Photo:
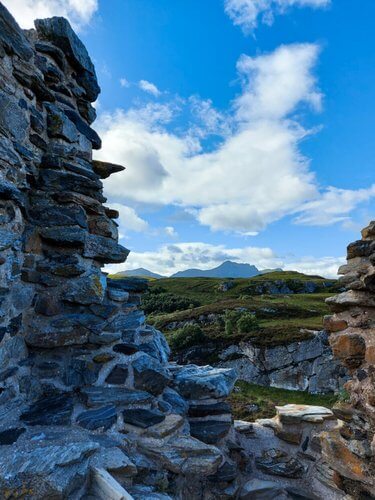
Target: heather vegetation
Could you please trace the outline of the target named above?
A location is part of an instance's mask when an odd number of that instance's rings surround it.
[[[150,322],[165,333],[173,349],[178,351],[192,345],[192,335],[185,343],[181,340],[184,334],[183,328],[187,323],[199,326],[206,341],[222,345],[249,339],[257,345],[268,346],[280,345],[297,340],[303,340],[309,338],[308,330],[318,330],[322,328],[322,317],[329,312],[324,300],[337,291],[338,286],[335,281],[295,272],[273,272],[251,278],[226,279],[208,278],[168,278],[149,281],[149,290],[142,301]]]

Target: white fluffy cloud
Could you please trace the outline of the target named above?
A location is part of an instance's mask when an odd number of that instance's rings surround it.
[[[309,170],[309,163],[299,152],[297,143],[309,133],[290,116],[302,103],[319,109],[321,96],[313,76],[313,69],[319,50],[314,44],[297,44],[281,47],[272,53],[255,57],[242,56],[237,65],[242,84],[242,91],[225,115],[214,110],[210,102],[201,101],[202,112],[198,114],[199,101],[188,100],[201,124],[179,133],[168,126],[180,109],[174,104],[152,104],[126,112],[119,110],[112,114],[102,114],[98,124],[103,140],[103,149],[96,154],[100,159],[111,157],[113,161],[127,165],[128,169],[105,182],[106,193],[114,200],[124,203],[128,200],[145,203],[180,205],[194,210],[198,220],[216,230],[232,230],[244,233],[260,231],[269,223],[295,211],[302,204],[318,196],[314,175]],[[221,135],[220,145],[205,153],[200,141],[204,131]]]
[[[307,274],[313,275],[317,275],[329,278],[338,278],[337,273],[338,269],[341,265],[345,264],[346,260],[344,256],[340,257],[324,257],[320,258],[308,257],[304,257],[294,261],[286,262],[284,266],[281,266],[286,270],[295,270]]]
[[[2,0],[3,3],[13,15],[22,28],[34,28],[33,20],[39,18],[43,18],[55,16],[62,16],[68,19],[76,30],[80,30],[85,25],[90,22],[92,17],[98,9],[98,0]]]
[[[217,266],[226,260],[234,260],[240,262],[249,262],[258,264],[261,267],[269,267],[269,262],[279,262],[273,252],[270,248],[258,248],[254,247],[236,248],[227,248],[223,245],[216,246],[211,244],[200,242],[188,242],[163,245],[155,251],[138,252],[134,251],[131,252],[126,263],[126,267],[130,269],[140,267],[144,267],[158,273],[168,275],[192,267],[206,269]],[[124,268],[124,264],[108,266],[110,272],[120,270]]]
[[[117,203],[111,203],[110,208],[117,210],[119,213],[119,218],[117,222],[119,225],[119,237],[121,238],[125,236],[128,231],[143,232],[147,231],[149,227],[147,222],[139,216],[133,208]]]
[[[340,189],[333,187],[329,187],[325,193],[318,199],[306,203],[300,208],[301,213],[295,218],[295,223],[314,226],[321,226],[333,224],[337,222],[343,222],[350,219],[350,213],[358,204],[368,201],[375,196],[375,183],[367,189],[350,190]]]
[[[337,277],[337,269],[345,261],[344,257],[324,257],[317,259],[310,257],[299,259],[284,259],[279,257],[269,248],[250,247],[238,248],[229,248],[224,245],[216,245],[200,242],[186,242],[163,245],[155,251],[137,252],[131,252],[126,264],[112,265],[106,269],[110,272],[117,272],[125,268],[130,269],[142,267],[164,275],[170,275],[176,272],[190,268],[208,269],[220,265],[223,261],[228,260],[254,264],[260,269],[281,267],[286,270],[295,270],[309,274],[317,274],[327,277]]]
[[[173,238],[179,237],[178,236],[178,234],[173,226],[166,226],[164,229],[165,234],[170,237]]]
[[[120,86],[126,88],[130,87],[130,83],[125,77],[121,77],[123,78],[120,78],[119,83],[120,81]]]
[[[138,83],[140,89],[144,91],[157,97],[161,95],[161,91],[159,90],[155,84],[146,80],[140,80]]]
[[[275,14],[284,13],[288,8],[295,7],[301,7],[320,8],[327,7],[331,2],[331,0],[224,0],[225,7],[225,11],[235,25],[240,26],[245,33],[250,33],[257,27],[259,19],[265,24],[272,25]]]
[[[214,230],[231,231],[249,235],[258,233],[269,224],[287,215],[293,215],[297,223],[323,225],[347,219],[354,207],[372,197],[373,189],[348,190],[333,188],[326,190],[320,188],[310,167],[309,160],[300,153],[299,142],[315,131],[305,129],[299,120],[301,109],[306,108],[319,111],[322,105],[322,96],[314,76],[314,67],[319,54],[319,47],[315,44],[294,44],[278,47],[274,52],[253,57],[242,55],[236,63],[242,90],[225,112],[214,109],[211,101],[192,97],[186,100],[176,98],[164,103],[149,103],[141,107],[101,114],[98,124],[103,140],[103,149],[96,154],[100,158],[111,158],[116,162],[127,165],[127,170],[105,181],[106,192],[112,200],[127,204],[135,203],[182,206],[202,224]],[[183,129],[173,126],[180,114],[189,125]],[[214,146],[207,150],[204,141],[209,136],[218,136]],[[192,120],[186,120],[187,107]]]

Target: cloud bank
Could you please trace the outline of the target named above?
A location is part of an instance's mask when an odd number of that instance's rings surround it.
[[[259,21],[268,25],[272,25],[276,14],[282,14],[292,7],[301,7],[320,8],[327,7],[331,2],[331,0],[224,0],[225,11],[235,25],[240,26],[245,34],[251,33],[257,26]]]
[[[97,153],[97,158],[108,159],[126,165],[128,170],[105,181],[106,194],[119,204],[152,204],[156,206],[175,205],[188,210],[199,222],[215,231],[232,231],[244,234],[255,234],[271,223],[291,214],[297,224],[326,225],[346,219],[354,208],[374,195],[374,189],[346,190],[332,187],[325,190],[320,188],[307,158],[301,154],[300,142],[315,131],[305,129],[301,121],[302,112],[308,109],[318,112],[322,106],[322,94],[315,79],[314,70],[319,54],[319,46],[315,44],[292,44],[279,47],[274,52],[253,57],[242,55],[236,63],[241,90],[227,111],[216,110],[210,101],[194,96],[184,100],[180,98],[164,102],[153,102],[127,111],[121,110],[101,115],[98,124],[103,141],[103,149]],[[187,107],[192,117],[185,128],[174,125],[181,113],[186,113]],[[206,138],[215,138],[214,147],[205,148]]]
[[[190,268],[210,269],[217,266],[226,260],[249,263],[256,265],[260,269],[281,267],[287,270],[294,270],[310,274],[316,274],[326,277],[337,277],[337,268],[346,261],[344,257],[324,257],[320,258],[306,257],[301,259],[293,258],[286,259],[280,257],[270,248],[262,248],[249,246],[241,248],[229,248],[224,245],[216,245],[200,242],[185,242],[162,245],[156,251],[136,252],[131,252],[125,264],[107,266],[106,270],[110,272],[117,272],[125,268],[130,269],[142,267],[164,275],[170,275],[176,272]]]

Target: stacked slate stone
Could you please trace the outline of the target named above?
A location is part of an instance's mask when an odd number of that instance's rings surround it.
[[[129,251],[118,244],[117,212],[105,206],[101,179],[121,170],[121,166],[92,160],[92,149],[100,148],[100,139],[90,125],[96,117],[92,103],[100,93],[94,67],[86,50],[65,19],[58,17],[35,21],[35,30],[22,31],[6,9],[0,4],[0,388],[0,498],[85,498],[96,488],[94,498],[110,498],[104,491],[113,490],[113,476],[137,498],[203,498],[215,498],[237,489],[236,464],[228,455],[236,446],[226,438],[232,434],[230,407],[223,401],[235,383],[235,370],[168,364],[169,348],[162,334],[147,324],[139,305],[146,283],[137,279],[109,280],[101,271],[102,264],[124,262]]]
[[[322,434],[322,443],[324,456],[336,473],[336,480],[339,487],[351,494],[356,498],[372,498],[375,490],[375,341],[375,220],[362,231],[362,239],[349,245],[347,251],[347,264],[341,267],[338,272],[344,276],[339,280],[348,290],[327,300],[334,314],[325,318],[325,328],[331,332],[330,341],[334,354],[350,371],[352,378],[345,386],[350,396],[350,402],[338,406],[334,411],[336,415],[341,421],[341,426],[334,432]]]

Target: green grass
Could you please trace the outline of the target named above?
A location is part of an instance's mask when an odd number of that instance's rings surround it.
[[[308,338],[308,334],[299,332],[303,329],[320,330],[322,326],[322,317],[330,312],[324,300],[333,293],[321,293],[319,294],[298,294],[286,296],[273,295],[263,296],[251,296],[247,298],[223,298],[215,302],[191,309],[167,314],[149,315],[149,321],[168,335],[167,325],[173,322],[180,322],[192,319],[198,320],[201,315],[207,315],[211,313],[222,314],[226,309],[245,308],[255,313],[259,321],[259,329],[251,333],[230,338],[226,337],[223,329],[216,325],[203,326],[204,331],[213,342],[219,340],[225,343],[230,343],[242,340],[251,340],[258,345],[279,345],[284,343]]]
[[[323,406],[331,409],[339,397],[335,395],[316,395],[301,391],[293,391],[269,387],[265,387],[241,381],[237,381],[235,389],[228,399],[232,406],[234,418],[242,420],[251,421],[261,418],[270,418],[276,415],[275,406],[281,406],[287,404],[302,404]],[[246,407],[255,403],[259,408],[256,412],[250,412]]]
[[[252,286],[263,283],[278,280],[291,281],[295,280],[303,282],[315,282],[323,288],[325,284],[330,283],[335,280],[329,280],[316,276],[311,276],[296,272],[290,271],[285,272],[273,272],[251,278],[224,279],[220,278],[166,278],[154,280],[150,283],[150,288],[155,287],[162,287],[167,292],[179,295],[183,294],[184,296],[199,300],[202,305],[216,302],[218,300],[234,298],[237,299],[244,295],[249,295]],[[219,291],[219,285],[224,282],[231,282],[234,286],[226,292]]]
[[[225,345],[243,340],[250,340],[255,344],[261,346],[273,346],[309,338],[309,334],[300,329],[318,330],[322,328],[322,317],[329,313],[329,309],[325,303],[325,299],[336,293],[336,284],[327,289],[325,285],[332,284],[333,280],[329,280],[316,276],[310,276],[291,271],[292,272],[273,272],[246,279],[192,278],[165,278],[152,281],[149,285],[151,293],[153,289],[161,289],[166,293],[199,302],[200,306],[170,313],[153,313],[148,315],[148,320],[165,333],[167,337],[171,335],[167,326],[173,322],[183,322],[187,320],[198,320],[201,315],[206,316],[210,314],[221,315],[227,310],[243,308],[256,315],[260,327],[253,332],[241,335],[237,334],[231,337],[226,336],[223,327],[218,324],[200,325],[209,341]],[[312,281],[319,286],[318,292],[314,293],[279,295],[254,295],[254,288],[258,283],[273,282],[281,279],[287,283],[299,284]],[[219,287],[224,282],[231,282],[233,286],[226,292],[220,291]]]

